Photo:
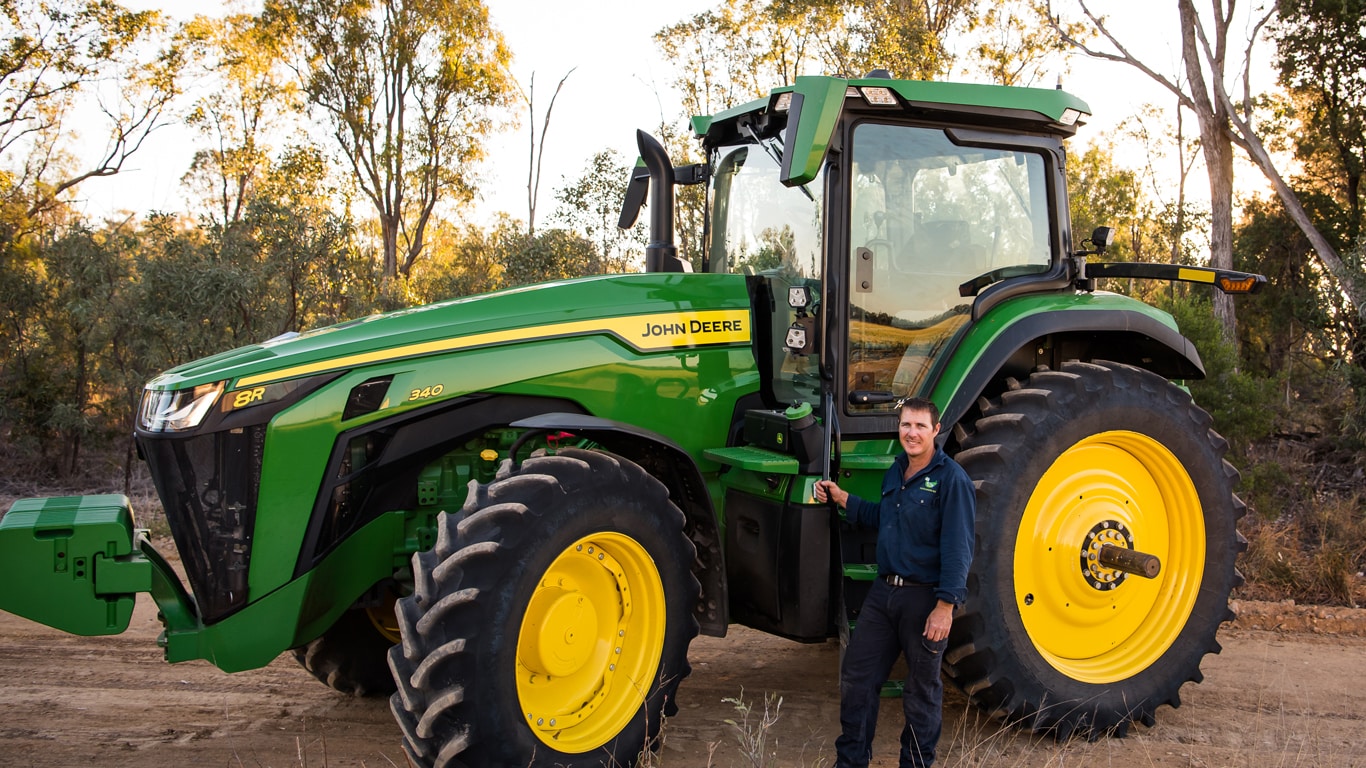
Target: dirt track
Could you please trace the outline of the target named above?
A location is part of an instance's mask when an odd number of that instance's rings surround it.
[[[346,698],[317,683],[286,655],[263,670],[227,675],[202,662],[168,666],[154,642],[159,630],[150,599],[143,596],[128,634],[104,638],[77,638],[0,612],[0,763],[10,766],[131,766],[165,768],[193,765],[236,767],[405,766],[396,731],[384,702]],[[1182,708],[1161,710],[1156,728],[1138,728],[1128,739],[1058,745],[985,722],[951,691],[940,766],[1061,766],[1083,764],[1145,766],[1366,766],[1366,685],[1366,611],[1288,608],[1269,604],[1243,605],[1244,620],[1221,633],[1224,652],[1205,661],[1206,683],[1184,687]],[[693,646],[694,673],[680,688],[681,713],[667,723],[667,740],[656,764],[680,766],[751,766],[728,720],[743,719],[730,699],[742,697],[754,708],[750,722],[758,722],[766,692],[782,697],[777,724],[768,729],[767,766],[828,766],[837,723],[836,648],[832,645],[800,645],[737,627],[726,639],[700,638]],[[895,766],[894,743],[900,719],[898,702],[885,700],[875,766]]]

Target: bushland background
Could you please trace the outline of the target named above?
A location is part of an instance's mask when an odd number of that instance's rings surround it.
[[[108,0],[0,0],[0,485],[0,501],[31,494],[122,490],[155,526],[159,508],[129,440],[142,384],[162,369],[225,349],[376,312],[530,282],[640,268],[643,233],[614,227],[631,159],[610,148],[594,153],[578,174],[542,181],[541,170],[558,100],[577,98],[571,45],[561,71],[519,74],[511,46],[479,0],[269,0],[226,4],[211,15],[172,14]],[[658,29],[652,41],[669,67],[656,128],[677,164],[699,159],[685,119],[750,99],[801,74],[862,74],[881,66],[899,76],[1049,87],[1073,68],[1109,67],[1157,86],[1158,102],[1130,104],[1131,113],[1103,132],[1082,131],[1071,143],[1068,174],[1076,239],[1102,223],[1118,229],[1111,259],[1226,266],[1267,274],[1267,290],[1230,303],[1190,285],[1111,280],[1106,289],[1135,294],[1172,312],[1199,349],[1209,375],[1190,387],[1230,444],[1250,513],[1239,527],[1249,540],[1238,597],[1354,607],[1366,596],[1366,482],[1361,449],[1366,438],[1366,276],[1362,269],[1363,180],[1366,164],[1366,0],[1287,0],[1250,9],[1180,0],[1147,13],[1170,44],[1171,58],[1142,59],[1120,25],[1081,2],[929,0],[723,0]],[[155,154],[170,128],[192,135],[195,151],[183,172],[175,210],[92,210],[81,192]],[[510,176],[526,182],[526,209],[477,213],[482,188]],[[699,261],[700,201],[684,189],[677,221],[681,250]],[[493,137],[525,136],[525,152],[490,158]]]

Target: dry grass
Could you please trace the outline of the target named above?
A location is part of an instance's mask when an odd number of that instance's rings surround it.
[[[1360,570],[1363,558],[1362,543],[1366,534],[1366,521],[1354,510],[1344,511],[1343,505],[1328,505],[1307,520],[1254,521],[1243,531],[1250,544],[1240,564],[1248,580],[1238,591],[1238,595],[1245,598],[1276,601],[1289,599],[1302,604],[1340,605],[1358,607],[1366,603],[1366,582]]]
[[[1077,739],[1060,742],[1050,736],[1031,733],[971,708],[960,695],[946,704],[945,731],[939,745],[936,765],[942,768],[1064,768],[1068,766],[1123,766],[1133,768],[1182,766],[1188,768],[1314,768],[1332,766],[1363,768],[1366,758],[1351,745],[1315,728],[1313,717],[1304,718],[1302,704],[1291,699],[1292,680],[1276,679],[1250,684],[1249,716],[1234,729],[1212,728],[1207,721],[1190,722],[1172,710],[1164,710],[1156,730],[1137,728],[1126,738]],[[779,749],[779,738],[771,732],[778,719],[777,694],[764,693],[764,716],[745,705],[750,717],[742,717],[732,739],[740,754],[719,762],[714,744],[706,768],[801,768],[833,764],[833,746],[824,743],[815,751],[804,749],[795,756],[791,749]],[[871,766],[889,767],[897,765],[894,739],[880,739]],[[882,726],[894,735],[899,729],[899,714],[884,706]],[[751,746],[762,743],[770,745],[764,754],[756,755]],[[661,767],[660,761],[641,764]],[[731,702],[744,702],[743,694]]]

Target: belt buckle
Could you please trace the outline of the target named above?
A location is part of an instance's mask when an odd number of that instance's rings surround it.
[[[890,574],[884,577],[885,581],[891,585],[897,587],[901,587],[905,585],[905,580],[900,575],[894,574]]]

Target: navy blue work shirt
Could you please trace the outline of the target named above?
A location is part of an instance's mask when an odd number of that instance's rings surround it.
[[[851,494],[846,503],[846,519],[854,524],[877,529],[877,563],[880,575],[898,575],[910,581],[935,586],[936,598],[960,606],[966,597],[966,580],[973,553],[975,522],[975,489],[966,472],[937,447],[929,464],[903,483],[902,478],[909,465],[909,457],[902,452],[883,478],[880,501],[870,502]]]

